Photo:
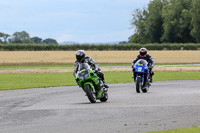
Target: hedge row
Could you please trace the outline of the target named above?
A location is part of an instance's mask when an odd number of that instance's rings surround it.
[[[141,48],[141,47],[145,47],[149,50],[200,50],[200,44],[144,44],[146,45],[138,44],[133,44],[129,43],[131,44],[117,44],[113,45],[107,44],[97,44],[99,45],[93,44],[83,44],[65,45],[52,45],[40,44],[42,45],[34,44],[0,44],[0,50],[3,51],[44,51],[54,51],[61,50],[65,51],[70,50],[77,50],[81,49],[88,50],[137,50]]]

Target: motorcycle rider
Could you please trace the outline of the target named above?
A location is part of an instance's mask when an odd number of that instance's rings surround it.
[[[147,49],[143,47],[143,49],[142,47],[139,51],[139,55],[135,58],[137,59],[133,60],[132,65],[132,69],[134,65],[139,59],[143,59],[147,61],[148,62],[148,66],[150,75],[150,82],[152,83],[153,82],[152,77],[154,74],[153,70],[152,70],[154,66],[155,63],[154,62],[152,57],[148,54],[147,53]],[[135,78],[136,76],[134,72],[134,74],[134,80],[135,82]]]
[[[82,63],[88,63],[90,66],[98,76],[99,77],[101,78],[104,84],[105,89],[106,87],[106,92],[109,87],[105,82],[104,75],[101,71],[98,64],[90,57],[88,55],[87,57],[84,50],[78,50],[76,53],[76,60],[74,64],[74,77],[76,73],[77,73],[79,64]]]

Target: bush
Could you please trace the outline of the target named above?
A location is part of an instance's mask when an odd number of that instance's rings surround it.
[[[0,50],[3,51],[49,51],[62,50],[66,51],[68,50],[72,50],[74,51],[82,49],[87,50],[137,50],[141,48],[141,47],[145,47],[149,50],[199,50],[200,48],[200,44],[196,44],[192,43],[184,44],[179,43],[175,44],[166,44],[168,43],[160,44],[156,44],[158,43],[152,44],[137,44],[130,43],[126,44],[113,44],[115,45],[107,44],[82,44],[66,45],[42,44],[0,44]]]

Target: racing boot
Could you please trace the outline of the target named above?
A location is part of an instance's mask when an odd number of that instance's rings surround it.
[[[106,81],[103,81],[104,86],[104,88],[105,86],[104,91],[108,91],[109,86],[104,82]]]
[[[135,76],[131,77],[134,79],[134,84],[136,84],[136,79],[133,77]]]
[[[150,83],[154,83],[153,82],[152,76],[154,75],[154,72],[152,70],[150,73]]]
[[[151,75],[150,77],[150,81],[148,82],[153,83],[153,80]]]

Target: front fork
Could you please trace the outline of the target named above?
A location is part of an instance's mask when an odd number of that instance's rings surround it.
[[[92,90],[93,93],[96,93],[95,88],[92,83],[88,82],[84,83],[83,87],[82,87],[85,93],[85,87],[84,89],[85,85],[87,85],[88,84]]]
[[[103,88],[102,90],[101,88],[98,92],[98,89],[96,92],[94,85],[92,83],[88,82],[84,84],[84,86],[87,85],[88,84],[92,90],[92,93],[95,94],[96,98],[98,99],[102,97]],[[83,88],[84,92],[85,90],[83,86]],[[102,81],[101,80],[101,82],[102,82]]]
[[[144,73],[144,76],[140,76],[142,79],[142,84],[143,82],[142,86],[144,87],[148,81],[146,81],[150,79],[148,79],[149,75],[148,73]],[[136,77],[138,77],[137,73],[135,72],[133,72],[134,83],[135,81],[135,84],[137,80]]]

